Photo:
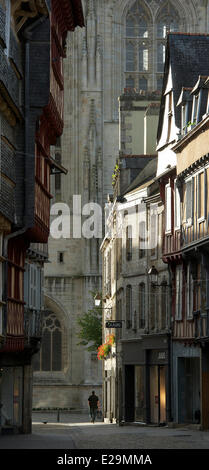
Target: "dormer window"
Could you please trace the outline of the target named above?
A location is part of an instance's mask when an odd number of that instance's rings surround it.
[[[170,140],[171,134],[172,114],[173,116],[172,112],[173,98],[172,92],[171,90],[167,97],[168,101],[168,127],[167,138],[167,142],[171,141]]]
[[[188,118],[187,120],[188,112],[188,106],[189,105],[185,104],[182,106],[181,121],[181,131],[182,135],[185,135],[187,132],[187,126]]]
[[[206,112],[209,113],[209,91],[208,93],[208,97],[207,104],[207,108]]]
[[[192,123],[190,123],[192,111],[192,101],[193,99],[191,94],[192,88],[190,87],[182,87],[181,93],[179,97],[179,99],[177,103],[177,106],[181,106],[181,134],[182,136],[186,134],[187,134],[188,128],[188,126]]]
[[[194,96],[193,100],[193,104],[192,119],[192,124],[197,124],[199,119],[198,112],[199,114],[199,108],[200,94],[198,94]]]

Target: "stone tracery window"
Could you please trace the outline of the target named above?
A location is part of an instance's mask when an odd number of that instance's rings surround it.
[[[180,17],[171,1],[158,1],[158,9],[153,16],[149,7],[152,2],[151,0],[136,0],[128,12],[126,17],[125,32],[126,61],[125,68],[125,86],[128,87],[145,90],[148,89],[152,90],[161,88],[162,82],[162,76],[164,68],[166,40],[166,36],[169,31],[174,32],[180,30]]]
[[[164,68],[165,57],[166,41],[166,36],[168,32],[177,32],[179,29],[179,15],[174,7],[171,3],[167,1],[161,8],[158,14],[156,27],[157,31],[157,72],[163,72]]]
[[[39,352],[34,357],[34,364],[33,362],[34,371],[42,371],[46,372],[53,371],[60,371],[63,369],[62,364],[62,351],[63,335],[62,326],[56,315],[53,313],[46,310],[43,314],[43,331],[41,348]]]

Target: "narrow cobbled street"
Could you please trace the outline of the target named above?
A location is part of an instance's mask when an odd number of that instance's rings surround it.
[[[209,432],[205,431],[201,431],[188,426],[175,428],[147,426],[119,426],[115,424],[105,424],[99,421],[94,424],[90,423],[89,415],[76,415],[64,414],[60,416],[60,422],[56,422],[56,414],[36,414],[33,417],[33,431],[31,435],[7,435],[0,437],[0,449],[95,449],[197,449],[209,449]]]

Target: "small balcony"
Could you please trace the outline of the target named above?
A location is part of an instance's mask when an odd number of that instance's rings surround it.
[[[29,259],[42,260],[48,260],[48,243],[31,243],[30,246],[27,251],[27,255],[31,258]]]
[[[169,255],[173,253],[179,252],[181,249],[181,232],[179,229],[178,231],[174,231],[174,233],[165,234],[164,241],[164,256]]]

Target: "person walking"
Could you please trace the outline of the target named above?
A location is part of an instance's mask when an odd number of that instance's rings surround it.
[[[89,396],[88,401],[90,409],[91,421],[93,424],[95,421],[95,420],[97,412],[99,399],[98,398],[95,394],[95,391],[92,391],[92,395]]]

